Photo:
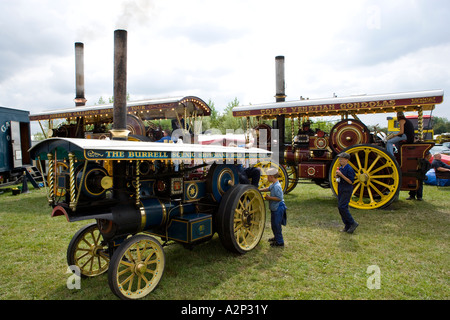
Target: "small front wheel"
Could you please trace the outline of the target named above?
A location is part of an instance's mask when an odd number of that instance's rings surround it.
[[[165,265],[165,257],[162,246],[155,238],[145,235],[136,235],[124,241],[113,255],[108,273],[108,281],[110,288],[115,295],[124,300],[135,299],[139,299],[144,297],[155,289],[162,277]]]
[[[108,270],[109,264],[109,257],[107,245],[104,243],[102,235],[98,228],[97,223],[93,223],[82,227],[73,237],[68,247],[67,254],[67,261],[69,266],[77,266],[80,270],[80,275],[83,277],[93,277],[102,274]]]

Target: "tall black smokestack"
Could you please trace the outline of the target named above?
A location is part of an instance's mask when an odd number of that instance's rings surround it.
[[[286,97],[285,92],[285,67],[284,65],[285,61],[285,57],[283,56],[277,56],[276,58],[275,56],[276,72],[276,102],[284,102]]]
[[[75,42],[75,58],[76,80],[76,96],[74,100],[77,107],[78,106],[85,106],[86,101],[85,97],[84,78],[84,44],[80,42]]]
[[[275,97],[277,102],[284,102],[286,97],[285,90],[285,60],[284,56],[275,56],[276,86],[276,93]],[[284,146],[285,136],[284,132],[285,124],[285,115],[280,115],[275,119],[277,119],[274,125],[274,129],[278,129],[279,139],[278,147],[279,155],[279,160],[278,158],[280,164],[284,164]]]
[[[114,35],[114,92],[113,115],[113,127],[110,131],[113,140],[127,140],[129,131],[126,129],[127,113],[126,99],[127,85],[127,30],[115,30]],[[129,197],[126,191],[126,179],[125,175],[126,169],[126,165],[125,161],[115,161],[113,164],[113,197],[122,202],[126,202]]]
[[[126,130],[127,116],[127,103],[126,99],[127,91],[127,30],[115,30],[114,35],[114,100],[113,123],[113,127],[111,131],[112,139],[117,140],[127,140],[128,134],[128,130]]]

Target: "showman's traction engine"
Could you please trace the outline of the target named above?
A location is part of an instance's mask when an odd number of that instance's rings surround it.
[[[168,143],[137,141],[129,141],[127,127],[126,90],[126,30],[115,30],[114,80],[114,119],[111,140],[69,138],[61,137],[44,140],[30,149],[30,156],[40,164],[46,161],[48,166],[47,178],[45,184],[49,204],[53,207],[52,216],[65,216],[68,221],[95,220],[78,231],[71,240],[67,252],[68,265],[78,267],[82,277],[93,277],[108,272],[108,282],[112,292],[122,299],[140,299],[153,291],[162,278],[165,265],[164,244],[170,241],[180,243],[189,248],[212,238],[217,232],[224,247],[233,253],[244,254],[257,246],[263,235],[266,217],[264,200],[257,188],[247,184],[239,184],[238,166],[246,162],[254,163],[268,159],[271,153],[263,149],[230,147],[184,143]]]

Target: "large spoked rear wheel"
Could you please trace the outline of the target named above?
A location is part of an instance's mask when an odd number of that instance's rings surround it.
[[[67,261],[69,266],[76,266],[79,268],[81,277],[92,277],[100,275],[108,270],[110,260],[108,252],[107,244],[103,242],[103,238],[98,228],[97,223],[93,223],[83,227],[74,235],[69,244],[67,252]]]
[[[287,176],[288,183],[287,186],[286,191],[283,193],[287,194],[294,190],[298,183],[298,175],[297,171],[296,166],[291,166],[287,165],[282,167],[286,168],[285,169]]]
[[[165,257],[162,246],[155,238],[145,235],[136,235],[124,241],[113,255],[108,273],[108,281],[110,288],[115,295],[124,300],[135,299],[139,299],[144,297],[155,289],[162,277],[165,265]]]
[[[243,254],[255,248],[261,239],[264,231],[266,217],[264,201],[261,194],[255,186],[243,184],[232,187],[224,196],[221,201],[217,217],[217,230],[221,241],[225,248],[232,252]]]
[[[289,182],[288,174],[286,171],[285,167],[274,162],[268,161],[261,161],[254,165],[254,167],[258,168],[261,170],[261,174],[260,181],[258,187],[260,189],[269,187],[271,183],[268,180],[267,175],[267,171],[272,167],[277,169],[279,177],[278,177],[283,193],[287,193],[288,186]]]
[[[344,151],[352,155],[349,163],[355,171],[355,177],[353,194],[349,205],[354,208],[361,209],[374,209],[387,207],[395,201],[398,197],[401,185],[401,173],[399,165],[391,155],[387,153],[385,149],[371,145],[360,145],[348,148]],[[338,195],[338,184],[335,178],[335,173],[339,165],[338,158],[334,159],[330,168],[330,178],[333,194]]]

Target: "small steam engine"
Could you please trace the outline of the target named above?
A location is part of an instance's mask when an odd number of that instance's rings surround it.
[[[186,129],[189,119],[196,120],[209,112],[205,103],[194,97],[172,100],[150,101],[127,106],[126,97],[126,53],[127,31],[117,29],[114,34],[114,106],[84,107],[83,81],[77,82],[76,109],[62,112],[69,120],[73,117],[76,123],[55,133],[60,137],[44,140],[30,149],[30,156],[39,163],[48,162],[48,178],[45,182],[49,204],[53,207],[52,216],[65,216],[69,222],[95,219],[95,223],[83,227],[73,236],[67,251],[68,264],[79,269],[82,277],[92,277],[108,272],[108,283],[114,294],[123,299],[140,299],[153,291],[163,276],[165,261],[163,245],[171,240],[189,247],[211,239],[216,232],[226,249],[239,254],[244,254],[257,246],[263,234],[265,223],[265,206],[261,194],[255,186],[239,184],[238,167],[246,162],[254,163],[268,159],[271,152],[255,148],[250,149],[194,144],[188,139],[181,143],[148,142],[149,136],[142,120],[171,118]],[[75,138],[85,134],[84,125],[91,123],[95,126],[111,120],[112,127],[107,136],[96,139],[85,139]],[[32,116],[34,120],[49,119],[61,116],[50,113]],[[77,68],[77,80],[82,77],[82,71]],[[163,246],[155,237],[161,238]]]
[[[131,141],[64,138],[52,138],[41,142],[30,150],[32,157],[37,160],[47,160],[49,165],[47,190],[49,204],[53,207],[52,216],[65,216],[69,222],[95,219],[95,223],[87,225],[76,233],[69,245],[67,255],[69,265],[78,266],[83,277],[94,277],[107,271],[110,288],[119,297],[125,299],[135,299],[143,297],[154,289],[162,277],[165,263],[163,248],[154,236],[161,238],[163,243],[172,240],[188,247],[209,240],[217,232],[223,245],[232,252],[243,254],[253,249],[261,239],[265,224],[265,206],[260,192],[252,185],[240,184],[237,167],[243,161],[257,162],[267,160],[270,153],[264,150],[215,146]],[[65,166],[57,165],[65,162]]]

